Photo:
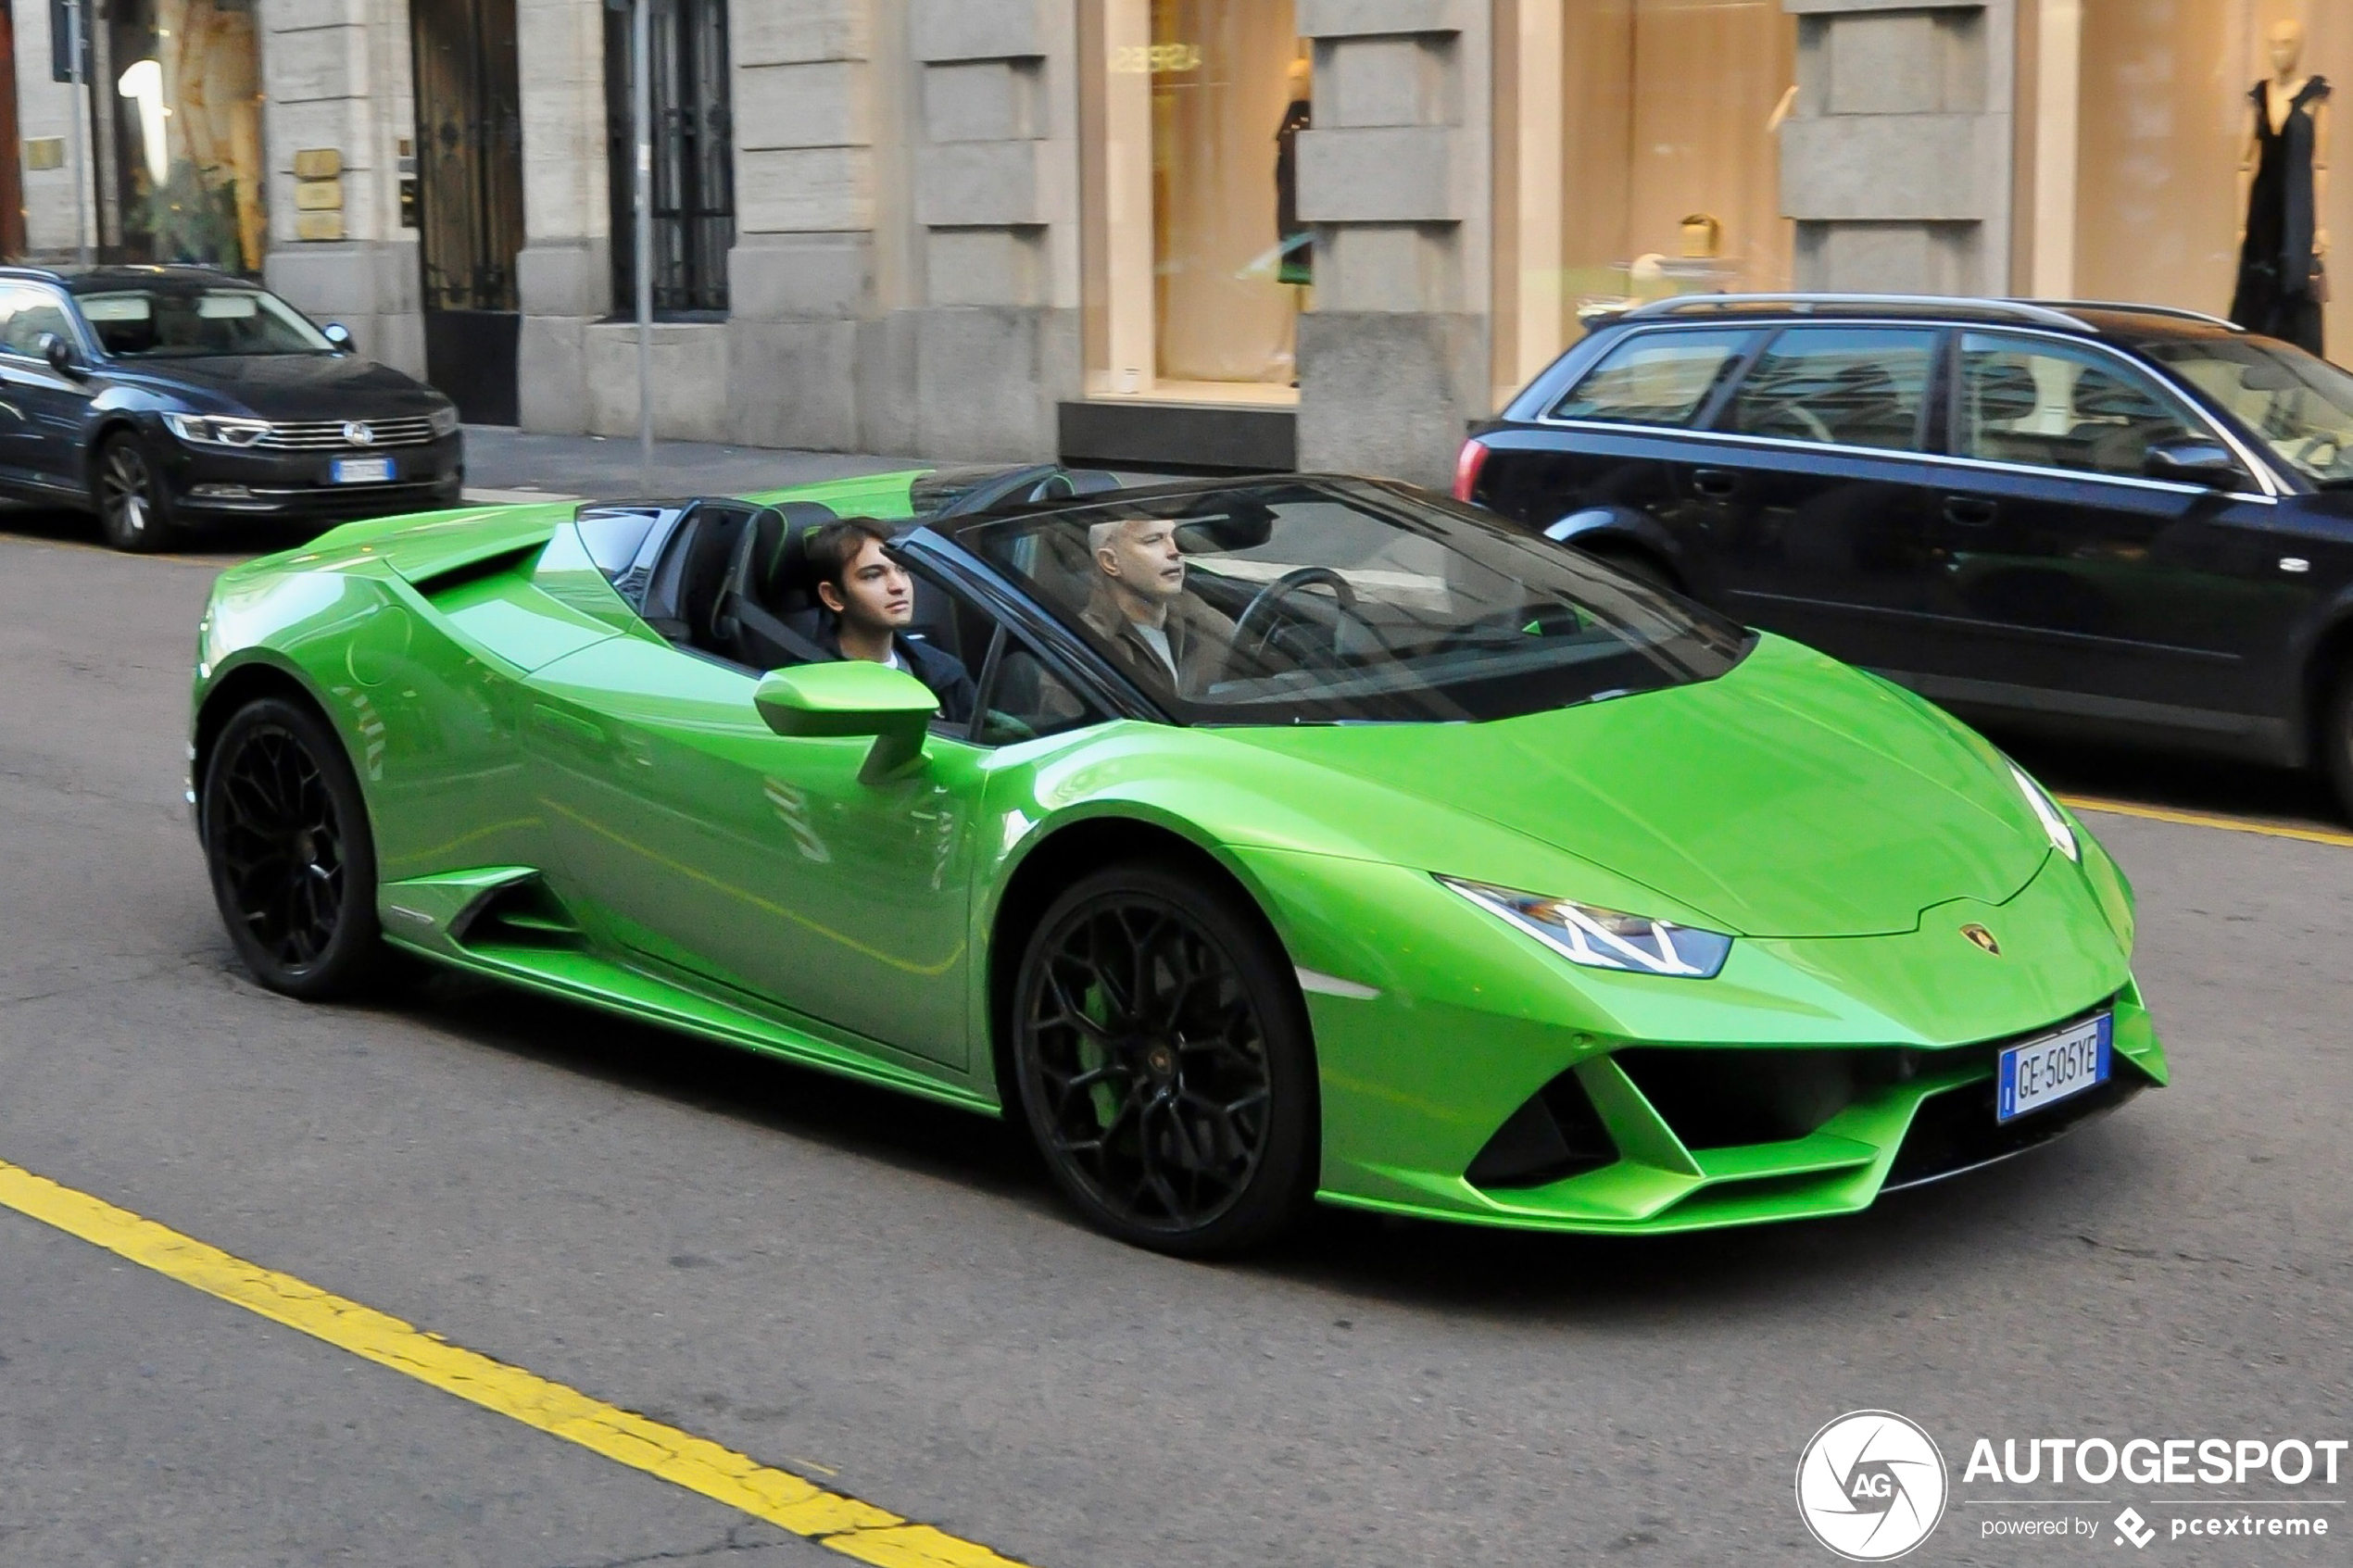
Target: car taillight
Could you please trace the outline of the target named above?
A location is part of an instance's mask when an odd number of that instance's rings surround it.
[[[1478,477],[1490,454],[1490,448],[1476,438],[1465,442],[1459,453],[1453,492],[1456,499],[1467,503],[1474,499]]]

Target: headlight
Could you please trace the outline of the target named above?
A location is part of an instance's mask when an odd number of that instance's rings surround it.
[[[1734,939],[1730,935],[1565,900],[1441,876],[1443,885],[1532,936],[1574,963],[1598,969],[1692,978],[1713,978],[1724,966]]]
[[[445,437],[457,432],[460,423],[459,416],[454,406],[446,406],[434,409],[429,416],[429,426],[432,435],[436,438]]]
[[[255,419],[168,413],[163,416],[164,423],[176,437],[186,443],[243,448],[253,445],[271,429],[268,421]]]
[[[2071,860],[2080,862],[2081,851],[2074,833],[2063,815],[2043,788],[2023,771],[2012,762],[2010,771],[2021,793],[2044,827],[2052,846]]]

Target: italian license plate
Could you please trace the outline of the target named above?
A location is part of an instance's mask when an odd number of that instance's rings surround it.
[[[1996,1123],[2007,1123],[2108,1081],[2111,1070],[2113,1016],[2104,1014],[2061,1031],[2003,1050],[1998,1059]]]
[[[394,478],[394,460],[388,458],[339,458],[331,463],[331,482],[336,484],[386,483]]]

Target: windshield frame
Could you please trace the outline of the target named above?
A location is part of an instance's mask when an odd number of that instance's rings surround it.
[[[2333,476],[2318,474],[2299,463],[2231,404],[2187,371],[2183,361],[2203,359],[2220,364],[2238,358],[2233,352],[2260,354],[2301,375],[2296,361],[2308,359],[2329,374],[2346,378],[2353,391],[2353,374],[2290,343],[2253,333],[2215,332],[2208,333],[2171,333],[2144,336],[2132,345],[2138,358],[2224,429],[2245,448],[2241,455],[2256,458],[2278,486],[2319,492],[2353,490],[2353,472]]]
[[[89,347],[108,362],[146,366],[189,361],[233,358],[285,358],[340,356],[341,351],[303,311],[265,287],[240,280],[224,277],[217,280],[118,281],[66,291],[77,323]],[[234,353],[165,350],[126,354],[110,349],[87,307],[89,301],[136,295],[196,298],[212,294],[254,295],[258,313],[292,325],[316,341],[316,346]]]
[[[1738,668],[1761,640],[1758,633],[1691,599],[1626,577],[1568,547],[1531,534],[1490,513],[1403,483],[1349,475],[1282,473],[1212,480],[1193,480],[998,508],[969,515],[920,519],[924,529],[952,546],[957,557],[1015,597],[1061,646],[1084,658],[1105,684],[1114,684],[1173,724],[1194,728],[1286,728],[1333,725],[1485,721],[1529,716],[1718,679]],[[1612,686],[1572,699],[1490,713],[1363,715],[1311,710],[1353,701],[1210,703],[1192,700],[1167,684],[1147,684],[1123,666],[1075,608],[1064,607],[988,546],[989,536],[1071,515],[1131,504],[1207,499],[1271,487],[1321,489],[1335,502],[1378,515],[1384,508],[1410,508],[1485,535],[1506,549],[1577,574],[1601,578],[1612,591],[1664,601],[1666,611],[1688,623],[1693,633],[1712,641],[1721,669],[1629,687]],[[1664,662],[1652,646],[1628,642],[1617,657]],[[1478,683],[1433,683],[1435,690]],[[1479,680],[1503,680],[1501,671]]]

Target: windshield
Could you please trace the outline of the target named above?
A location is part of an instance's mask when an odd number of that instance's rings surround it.
[[[334,349],[323,335],[289,305],[265,291],[235,285],[152,285],[80,294],[75,299],[108,357],[144,358],[333,353]]]
[[[2255,339],[2220,338],[2151,343],[2145,352],[2196,385],[2254,433],[2278,458],[2316,483],[2334,487],[2353,484],[2353,376],[2334,365],[2287,345]]]
[[[1107,504],[978,524],[961,532],[960,542],[1024,583],[1047,609],[1121,668],[1180,720],[1200,724],[1495,720],[1712,678],[1733,667],[1750,644],[1746,633],[1696,607],[1614,573],[1567,548],[1515,533],[1494,520],[1417,494],[1367,482],[1312,480],[1140,495]]]

